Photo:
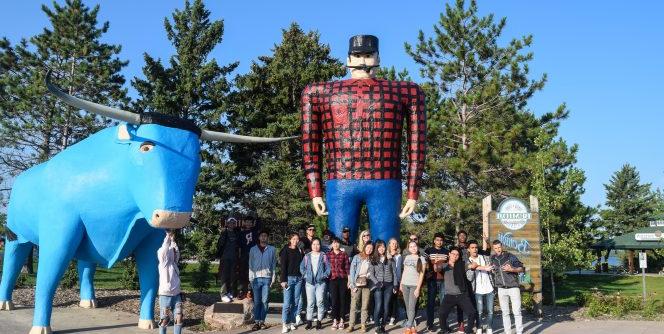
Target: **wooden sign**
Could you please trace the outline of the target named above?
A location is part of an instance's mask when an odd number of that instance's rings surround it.
[[[538,202],[536,197],[531,196],[529,207],[523,200],[516,198],[507,198],[501,202],[496,210],[492,210],[490,197],[483,199],[483,210],[487,217],[484,221],[484,229],[488,229],[488,234],[491,241],[500,240],[503,245],[503,249],[517,256],[525,267],[525,272],[519,275],[522,290],[531,292],[537,304],[541,304],[542,279],[539,214]]]

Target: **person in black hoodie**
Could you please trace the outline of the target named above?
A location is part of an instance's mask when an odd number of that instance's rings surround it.
[[[281,268],[280,281],[283,291],[282,328],[282,333],[286,333],[290,330],[292,331],[296,330],[296,316],[299,317],[299,303],[301,299],[301,293],[303,281],[300,266],[304,255],[302,251],[298,246],[300,240],[298,233],[292,233],[289,239],[289,243],[280,251],[280,264]]]
[[[468,315],[468,324],[475,324],[476,311],[470,298],[468,293],[468,289],[466,277],[466,267],[464,262],[460,257],[462,252],[457,246],[450,249],[448,262],[443,265],[441,269],[444,275],[445,295],[440,312],[440,325],[443,333],[447,333],[451,332],[447,324],[447,319],[453,307],[456,306],[462,309],[464,313]],[[472,326],[466,326],[465,333],[472,333]]]

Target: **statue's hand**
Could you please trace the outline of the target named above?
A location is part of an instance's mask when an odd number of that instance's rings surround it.
[[[417,201],[413,199],[408,199],[401,212],[398,216],[402,219],[410,215],[414,212],[416,205]]]
[[[328,212],[327,212],[325,203],[322,197],[313,197],[312,202],[313,206],[318,216],[321,216],[328,215]]]

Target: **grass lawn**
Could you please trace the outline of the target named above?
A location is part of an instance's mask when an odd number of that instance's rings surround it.
[[[590,291],[595,288],[604,293],[610,294],[617,293],[632,295],[642,295],[642,275],[618,276],[575,275],[567,275],[563,282],[559,282],[556,287],[557,303],[560,305],[575,305],[575,296],[577,292]],[[653,294],[654,299],[664,301],[664,277],[646,277],[646,291],[648,295]],[[545,295],[550,289],[550,283],[546,279],[544,283]]]
[[[634,295],[642,295],[641,275],[625,276],[574,275],[567,275],[563,281],[557,283],[556,290],[558,305],[575,305],[575,296],[578,292],[589,291],[594,288],[604,293],[610,294],[619,292],[623,294]],[[101,289],[121,289],[122,268],[115,267],[110,269],[98,268],[95,275],[95,287]],[[664,277],[646,277],[646,285],[647,293],[656,299],[664,302]],[[182,289],[186,292],[194,292],[195,290],[192,285],[193,276],[198,267],[198,263],[187,263],[181,274]],[[219,293],[219,285],[215,283],[215,276],[219,266],[212,263],[208,277],[209,287],[206,293]],[[270,300],[274,302],[280,302],[283,294],[275,283],[270,292]],[[550,300],[550,287],[549,280],[544,280],[544,287],[545,301]],[[36,276],[30,275],[27,280],[27,284],[34,285]]]

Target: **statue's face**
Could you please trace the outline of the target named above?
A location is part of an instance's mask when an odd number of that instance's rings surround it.
[[[351,69],[351,74],[357,71],[360,72],[373,74],[373,73],[377,68],[380,64],[380,59],[378,53],[364,54],[356,53],[358,54],[350,54],[347,59],[347,66]]]

